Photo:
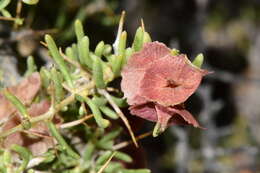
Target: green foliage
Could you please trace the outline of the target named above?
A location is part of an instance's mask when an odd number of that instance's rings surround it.
[[[34,5],[38,3],[40,1],[38,0],[22,0],[23,2],[29,5]]]
[[[133,51],[138,51],[142,48],[144,36],[144,31],[142,27],[139,27],[136,32],[132,46],[132,48],[135,50]]]
[[[35,117],[30,117],[27,110],[27,105],[25,105],[16,97],[6,90],[4,90],[5,97],[14,105],[24,118],[21,125],[8,130],[0,135],[1,140],[11,134],[21,131],[25,129],[29,130],[35,126],[40,122],[44,124],[48,127],[49,134],[54,143],[53,147],[40,156],[33,156],[31,152],[23,146],[15,145],[8,149],[0,149],[0,158],[4,161],[0,163],[0,172],[33,172],[36,170],[41,170],[49,172],[67,172],[74,173],[97,172],[102,171],[106,173],[149,173],[150,171],[146,169],[125,169],[122,162],[131,163],[134,159],[126,153],[117,150],[121,149],[115,147],[118,142],[123,131],[119,123],[112,121],[121,118],[128,128],[130,134],[133,133],[126,122],[127,120],[120,109],[128,106],[125,99],[121,97],[122,93],[116,88],[112,88],[110,85],[112,81],[119,77],[122,69],[131,55],[142,48],[144,43],[151,42],[152,40],[149,34],[144,30],[144,26],[138,28],[133,42],[130,47],[127,47],[127,32],[122,30],[123,17],[122,17],[118,33],[115,44],[111,45],[106,43],[102,40],[97,44],[94,50],[90,50],[90,42],[89,37],[85,34],[81,20],[85,17],[81,11],[77,14],[80,20],[76,20],[73,26],[77,40],[76,42],[65,48],[65,54],[59,49],[51,35],[45,35],[45,40],[49,53],[55,63],[51,68],[43,67],[40,70],[40,74],[42,83],[42,87],[37,96],[38,100],[50,100],[50,105],[49,110],[42,114]],[[27,60],[27,70],[24,76],[28,76],[37,70],[33,57],[30,56]],[[3,0],[0,4],[0,11],[7,16],[10,14],[4,8],[9,4],[10,0]],[[19,166],[13,158],[12,151],[17,152],[22,161]],[[36,158],[41,158],[41,161],[36,165],[28,168],[29,163]],[[65,121],[61,125],[55,123],[55,114]],[[32,5],[37,3],[37,0],[23,0],[22,2]],[[202,63],[201,58],[196,58],[194,62],[195,66],[201,66]],[[31,125],[26,127],[25,121]],[[35,98],[34,103],[38,102]]]
[[[0,10],[2,10],[7,7],[7,5],[12,1],[10,0],[1,0],[0,3]]]
[[[25,76],[28,76],[32,74],[32,73],[37,71],[37,68],[35,64],[33,56],[29,56],[27,59],[27,70],[25,74]]]
[[[62,151],[64,151],[70,156],[76,159],[79,159],[80,156],[72,150],[70,146],[67,144],[65,140],[61,135],[55,126],[52,122],[47,122],[48,127],[52,136],[55,137],[55,138],[59,144]]]
[[[192,63],[194,65],[199,68],[202,66],[204,58],[203,53],[202,55],[201,53],[197,55]]]
[[[103,73],[103,68],[101,63],[101,59],[98,57],[97,56],[94,60],[93,65],[93,78],[95,82],[97,88],[105,88],[105,84],[103,76],[104,76]]]
[[[21,173],[26,169],[26,168],[30,160],[30,159],[32,156],[31,152],[26,148],[15,144],[11,146],[11,150],[12,150],[19,154],[19,155],[22,159],[22,162],[20,166],[16,171],[16,173],[22,172]]]
[[[45,38],[46,44],[47,42],[48,48],[49,50],[51,55],[58,66],[65,79],[70,87],[72,88],[74,87],[71,75],[70,76],[69,70],[64,60],[60,54],[56,45],[54,41],[50,35],[46,35]]]
[[[23,25],[24,18],[20,18],[20,12],[22,8],[23,3],[24,4],[29,5],[34,5],[38,3],[40,1],[38,0],[25,0],[17,1],[17,6],[16,15],[17,16],[13,17],[15,15],[13,15],[6,9],[11,2],[11,0],[1,0],[0,3],[0,12],[3,16],[2,20],[6,20],[14,22],[15,26],[14,24],[15,27]]]

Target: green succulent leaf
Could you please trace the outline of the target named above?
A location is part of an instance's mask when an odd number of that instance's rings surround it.
[[[101,57],[103,53],[105,48],[105,44],[104,41],[100,41],[97,45],[95,49],[95,55],[99,57]]]
[[[108,117],[112,119],[118,119],[119,117],[116,112],[109,108],[110,107],[105,106],[101,106],[99,107],[101,111],[101,112],[107,116]]]
[[[97,105],[95,105],[95,104],[92,100],[87,97],[83,97],[79,95],[76,95],[76,99],[77,99],[81,102],[86,102],[94,116],[94,118],[99,127],[104,128],[108,127],[110,124],[110,122],[102,117],[102,115]]]
[[[14,107],[16,107],[19,112],[20,112],[24,119],[29,119],[30,117],[26,107],[18,98],[6,89],[4,89],[3,92],[4,96],[12,103]]]
[[[112,154],[112,152],[111,151],[107,151],[99,157],[96,162],[97,165],[103,165],[109,158]]]
[[[143,46],[144,32],[142,27],[139,27],[136,32],[132,46],[132,48],[133,48],[135,52],[141,50],[142,46]]]
[[[119,173],[151,173],[151,171],[147,169],[123,169],[119,171],[121,172]]]
[[[116,151],[115,156],[114,157],[120,160],[127,162],[127,163],[131,163],[133,160],[130,156],[122,152]]]
[[[53,82],[54,86],[55,99],[55,103],[58,103],[63,99],[64,95],[64,91],[62,85],[62,75],[55,69],[57,68],[52,68],[51,71],[51,78]]]
[[[71,147],[70,147],[62,136],[59,132],[58,130],[52,122],[48,121],[47,124],[48,127],[53,137],[55,137],[55,138],[57,141],[61,146],[62,150],[66,151],[68,155],[74,158],[75,159],[79,159],[80,157],[77,153],[73,151]]]
[[[84,32],[83,26],[81,21],[80,20],[76,20],[74,24],[75,34],[76,32],[77,41],[80,42],[85,35]]]
[[[72,78],[68,69],[67,65],[64,60],[60,54],[56,45],[54,41],[51,36],[47,34],[46,36],[45,34],[45,40],[48,46],[50,52],[54,60],[58,66],[65,79],[69,86],[69,87],[74,88],[74,84],[73,83]]]
[[[151,37],[148,32],[144,32],[143,43],[153,42],[152,41]]]
[[[32,5],[34,5],[38,3],[40,1],[38,0],[22,0],[25,4]]]
[[[95,147],[95,146],[92,141],[89,141],[86,146],[85,150],[84,151],[83,157],[85,161],[87,161],[91,159],[92,155],[93,151],[94,153]]]
[[[92,69],[92,65],[93,63],[91,57],[90,59],[89,48],[89,38],[86,36],[84,36],[78,43],[78,50],[77,48],[78,52],[79,58],[81,64],[88,67],[90,69]]]
[[[27,70],[25,74],[25,76],[29,76],[30,75],[34,72],[37,71],[37,66],[35,64],[33,56],[29,56],[27,59]]]
[[[51,74],[45,67],[41,67],[40,72],[40,73],[42,84],[43,85],[45,89],[48,89],[50,82],[51,78]]]
[[[192,63],[194,65],[199,68],[201,68],[202,64],[203,64],[204,58],[203,53],[202,55],[201,53],[197,55]]]
[[[12,16],[10,12],[4,9],[1,9],[0,11],[4,17],[6,17],[11,18]]]
[[[65,49],[65,53],[67,57],[73,59],[75,61],[77,61],[77,52],[74,51],[72,47],[68,47]]]
[[[7,5],[8,6],[11,1],[12,0],[1,0],[0,3],[0,10],[4,9]]]
[[[121,73],[122,65],[124,57],[123,55],[118,55],[117,57],[116,55],[112,62],[112,70],[113,72],[115,77],[121,76],[120,75]]]
[[[92,99],[92,100],[96,105],[100,107],[106,105],[107,104],[107,100],[103,97],[100,97],[96,95],[94,95]]]
[[[94,60],[93,65],[93,76],[95,83],[95,84],[97,88],[101,88],[102,89],[106,87],[103,76],[104,76],[103,73],[103,68],[101,63],[101,59],[98,57],[97,56]]]

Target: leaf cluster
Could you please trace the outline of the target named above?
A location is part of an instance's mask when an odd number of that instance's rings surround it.
[[[39,72],[42,83],[42,88],[38,93],[34,101],[35,102],[45,99],[50,100],[51,104],[46,113],[33,117],[28,112],[28,106],[23,103],[18,97],[7,89],[2,90],[5,98],[20,112],[22,123],[15,127],[2,132],[0,136],[1,140],[14,133],[28,131],[40,122],[45,123],[48,128],[49,134],[55,145],[49,149],[42,155],[33,155],[29,149],[24,146],[14,144],[9,148],[1,148],[0,156],[4,161],[0,163],[0,168],[1,172],[33,172],[36,170],[40,170],[52,172],[73,172],[82,173],[86,172],[129,173],[146,173],[151,171],[144,169],[126,169],[123,163],[130,163],[134,160],[126,153],[119,151],[122,148],[120,144],[122,133],[122,129],[119,123],[122,119],[133,141],[123,142],[129,144],[133,143],[138,146],[137,141],[129,124],[128,121],[122,112],[121,108],[128,106],[120,91],[111,84],[116,78],[120,77],[121,70],[133,52],[140,50],[144,42],[152,41],[149,35],[142,26],[137,29],[135,38],[131,46],[127,48],[127,32],[122,30],[124,16],[123,12],[121,19],[117,37],[115,43],[111,45],[101,41],[97,44],[94,50],[90,50],[90,39],[85,33],[81,22],[77,20],[74,25],[77,41],[63,50],[57,46],[53,38],[49,35],[45,35],[45,43],[43,43],[48,49],[50,55],[54,62],[51,67],[42,67]],[[27,70],[24,76],[29,76],[38,71],[32,56],[27,59]],[[64,121],[63,124],[55,124],[54,119],[57,115]],[[20,162],[14,158],[18,155]],[[74,140],[78,140],[78,144],[75,144]]]

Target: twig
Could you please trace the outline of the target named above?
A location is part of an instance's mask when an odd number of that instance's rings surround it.
[[[48,112],[45,113],[40,115],[41,116],[35,117],[30,119],[30,122],[33,123],[31,124],[36,123],[42,120],[47,119],[51,117],[55,114],[54,108],[52,107],[51,107]],[[10,129],[6,131],[1,133],[0,136],[0,138],[2,138],[14,133],[18,131],[20,131],[24,130],[23,126],[20,124],[16,126],[15,127]]]
[[[33,167],[38,165],[43,162],[46,158],[44,157],[34,157],[36,158],[32,158],[29,162],[27,166],[27,169],[33,168]]]
[[[13,21],[15,21],[15,18],[11,17],[8,17],[0,16],[0,20]]]
[[[143,30],[144,33],[145,31],[145,27],[143,19],[141,19],[141,26]]]
[[[113,150],[119,150],[133,143],[133,141],[124,141],[126,142],[122,142],[113,146]],[[136,139],[137,141],[152,135],[152,132],[147,132],[145,133],[140,135],[136,137]]]
[[[94,81],[91,81],[87,83],[81,86],[80,86],[76,89],[72,89],[69,87],[64,83],[62,84],[63,88],[67,90],[68,92],[72,93],[72,95],[80,93],[84,91],[85,90],[87,90],[92,89],[95,85]]]
[[[20,19],[22,7],[22,0],[18,0],[16,10],[16,17],[14,18],[19,19]],[[14,28],[17,29],[18,25],[15,21],[14,26]]]
[[[112,159],[116,153],[117,152],[114,152],[105,163],[99,170],[97,173],[102,173],[106,167],[107,167],[109,163]]]
[[[45,138],[54,139],[50,136],[46,135],[40,133],[36,131],[25,130],[21,131],[30,135],[33,135],[38,137]]]
[[[93,117],[93,115],[91,114],[89,115],[84,116],[86,117],[81,118],[81,119],[66,123],[62,124],[59,126],[58,127],[62,129],[67,128],[69,128],[80,124],[89,119]]]
[[[33,124],[35,124],[39,122],[40,121],[49,119],[55,115],[60,109],[74,101],[76,92],[75,93],[69,96],[63,100],[58,104],[55,107],[55,109],[52,105],[47,112],[38,116],[31,118],[30,121]],[[24,130],[22,125],[20,124],[16,126],[15,127],[8,130],[4,132],[0,133],[0,138],[2,138],[14,133],[18,131],[20,131]]]
[[[108,87],[105,89],[109,92],[115,92],[119,93],[120,91],[120,90],[112,87]]]
[[[127,119],[123,113],[120,109],[115,103],[112,99],[108,92],[106,90],[102,89],[98,89],[98,92],[103,95],[104,95],[104,96],[108,101],[113,108],[119,116],[123,121],[127,128],[134,143],[137,148],[138,146],[138,144],[136,140],[133,132],[129,123]]]
[[[57,110],[59,110],[73,101],[74,101],[75,97],[74,94],[73,94],[69,96],[60,102],[60,104],[56,105],[55,108]]]
[[[34,33],[35,35],[42,36],[46,34],[53,34],[51,33],[55,34],[53,33],[58,33],[59,30],[55,28],[51,29],[49,29],[34,31]]]
[[[119,41],[123,28],[124,21],[125,15],[125,11],[122,11],[121,17],[119,23],[118,31],[117,34],[116,39],[113,45],[113,48],[116,55],[118,54],[118,47]]]
[[[41,44],[45,47],[47,48],[48,47],[46,43],[42,41],[40,41],[40,45]]]

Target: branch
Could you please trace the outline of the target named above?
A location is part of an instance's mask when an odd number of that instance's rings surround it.
[[[98,92],[103,95],[104,95],[104,96],[108,101],[113,108],[122,120],[126,126],[134,143],[137,148],[138,146],[138,145],[133,132],[129,123],[127,119],[123,113],[120,109],[115,103],[112,99],[108,92],[106,90],[102,89],[98,89]]]

